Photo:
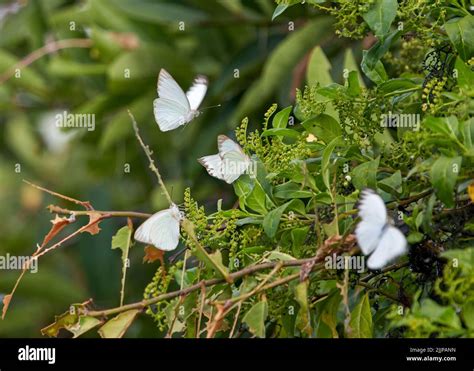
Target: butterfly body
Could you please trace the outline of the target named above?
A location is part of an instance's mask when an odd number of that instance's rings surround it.
[[[206,77],[200,75],[196,77],[190,89],[185,93],[169,73],[165,70],[161,69],[158,79],[157,90],[158,98],[153,101],[155,119],[161,131],[169,131],[186,124],[190,122],[197,117],[201,113],[198,109],[206,93],[208,82]]]
[[[389,262],[407,252],[407,242],[405,237],[402,232],[392,225],[387,216],[387,211],[384,203],[380,196],[369,189],[362,191],[359,207],[359,216],[361,220],[357,226],[355,232],[358,243],[364,255],[370,255],[367,265],[371,269],[381,269]]]

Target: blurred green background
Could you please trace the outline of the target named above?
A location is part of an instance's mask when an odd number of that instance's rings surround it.
[[[272,22],[275,3],[271,0],[188,0],[184,1],[116,0],[67,1],[63,0],[0,1],[0,82],[0,114],[1,145],[0,154],[0,254],[30,255],[49,229],[53,216],[45,208],[51,203],[70,208],[78,207],[38,191],[21,181],[25,179],[80,200],[88,200],[99,210],[157,211],[166,205],[144,155],[133,134],[127,108],[134,112],[144,139],[152,148],[162,173],[175,201],[181,203],[184,187],[192,187],[193,196],[211,210],[215,208],[217,200],[222,198],[224,206],[231,206],[235,201],[231,187],[209,176],[195,159],[216,152],[217,134],[233,135],[233,130],[245,116],[249,116],[252,125],[258,125],[270,104],[275,102],[284,107],[294,103],[295,89],[305,86],[305,65],[314,46],[321,46],[332,64],[332,70],[321,63],[321,70],[312,73],[330,73],[335,82],[342,82],[343,65],[354,62],[347,53],[347,49],[362,50],[361,46],[335,36],[330,20],[306,6],[292,7]],[[106,308],[119,305],[121,259],[119,250],[111,250],[111,238],[127,220],[114,218],[101,223],[102,232],[95,236],[83,234],[40,260],[38,273],[26,275],[16,293],[5,320],[0,322],[0,337],[39,337],[41,328],[53,322],[54,316],[67,310],[69,304],[93,298],[96,307]],[[210,108],[187,126],[168,133],[161,133],[154,120],[152,103],[156,96],[156,81],[160,68],[166,68],[186,90],[196,73],[206,74],[210,81],[209,91],[201,107],[222,104],[220,108]],[[140,300],[145,286],[152,278],[157,264],[142,264],[143,246],[137,244],[131,251],[131,266],[127,275],[126,302]],[[46,44],[65,39],[85,39],[92,47],[66,48],[48,53],[20,71],[21,77],[6,78],[16,63]],[[95,131],[78,128],[60,130],[54,126],[54,114],[62,112],[95,114]],[[154,323],[144,315],[126,333],[130,337],[158,335]],[[8,295],[20,271],[0,271],[0,295]],[[124,171],[129,163],[131,172]],[[61,235],[73,230],[67,228]]]

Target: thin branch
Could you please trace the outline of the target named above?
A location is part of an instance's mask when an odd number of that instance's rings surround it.
[[[128,109],[128,113],[132,121],[133,126],[135,134],[149,161],[149,167],[156,176],[159,184],[170,205],[174,204],[171,197],[163,181],[160,173],[152,157],[153,152],[150,150],[149,146],[144,143],[139,133],[139,129],[136,121],[132,113]]]
[[[80,205],[86,209],[87,210],[92,212],[93,208],[89,201],[81,201],[68,196],[63,195],[57,192],[52,191],[48,189],[35,184],[23,179],[23,183],[24,182],[32,187],[47,193],[51,195],[65,200],[76,204]]]
[[[146,219],[153,215],[149,213],[136,212],[132,211],[114,211],[98,210],[94,210],[94,213],[110,217],[120,217],[141,218]],[[76,210],[72,210],[64,208],[54,205],[48,205],[48,209],[51,213],[64,214],[71,215],[72,214],[76,216],[89,216],[90,212],[88,211]]]

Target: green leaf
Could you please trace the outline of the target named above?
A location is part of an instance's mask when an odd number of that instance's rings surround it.
[[[339,84],[335,83],[332,83],[328,85],[320,88],[316,91],[318,94],[327,98],[334,99],[336,98],[340,95],[346,95],[346,88],[343,86]]]
[[[138,313],[141,311],[137,309],[133,309],[121,313],[107,322],[99,329],[99,333],[102,338],[122,338],[125,333],[129,327],[132,323]]]
[[[265,321],[267,317],[268,313],[268,304],[266,300],[263,300],[252,306],[247,312],[243,318],[242,321],[247,324],[251,333],[260,338],[265,338]]]
[[[462,156],[450,157],[441,156],[436,160],[432,166],[430,175],[431,177],[431,182],[436,191],[438,198],[448,207],[453,207],[454,203],[453,192],[461,166],[462,160]]]
[[[265,215],[268,211],[266,205],[267,196],[265,192],[259,182],[255,181],[255,183],[252,191],[245,199],[245,205],[252,209],[260,214]]]
[[[454,116],[448,117],[436,117],[430,116],[425,119],[424,126],[428,128],[437,134],[441,134],[441,135],[449,138],[455,141],[457,140],[456,134],[458,130],[457,120]]]
[[[301,198],[307,198],[312,197],[313,193],[307,190],[299,184],[292,182],[287,182],[282,184],[275,186],[274,191],[274,197],[284,199]]]
[[[322,87],[333,83],[333,81],[330,73],[331,69],[331,65],[329,61],[320,46],[316,46],[312,51],[309,58],[307,70],[307,81],[309,86],[313,86],[319,83]]]
[[[251,193],[254,187],[255,183],[254,181],[249,175],[245,174],[237,179],[233,184],[235,194],[240,198],[241,197],[245,198],[246,197]]]
[[[400,31],[393,31],[385,37],[379,40],[367,51],[363,50],[363,59],[362,64],[366,66],[370,70],[376,69],[377,64],[385,54],[390,48],[395,41],[401,36],[402,32]]]
[[[320,301],[316,305],[316,318],[315,323],[316,337],[321,338],[338,338],[338,333],[336,328],[337,324],[337,319],[338,309],[340,305],[342,299],[339,289],[335,289],[330,292],[326,298]]]
[[[317,116],[307,120],[302,123],[303,127],[310,133],[314,135],[326,143],[329,143],[337,137],[338,137],[342,134],[342,130],[339,124],[333,117],[326,114],[321,114]]]
[[[336,137],[338,138],[335,138],[327,145],[322,154],[322,160],[321,165],[323,181],[326,187],[329,192],[331,190],[330,179],[330,162],[331,156],[336,146],[341,145],[342,139],[341,137]]]
[[[289,117],[292,111],[293,106],[289,106],[284,109],[278,112],[273,119],[272,124],[273,128],[286,128],[287,126]]]
[[[378,85],[379,85],[388,80],[388,76],[382,63],[380,60],[376,62],[374,67],[372,68],[368,66],[366,57],[367,53],[364,49],[363,54],[363,59],[361,64],[361,68],[365,75],[372,81]]]
[[[474,145],[474,118],[470,118],[469,120],[464,121],[459,124],[459,128],[460,134],[462,138],[463,144],[468,148],[472,148]]]
[[[261,136],[263,137],[272,136],[280,136],[287,137],[295,139],[297,139],[302,135],[297,131],[292,129],[286,128],[271,128],[273,129],[268,129],[263,132],[262,132]]]
[[[466,62],[474,56],[474,16],[470,15],[466,15],[465,17],[457,19],[453,21],[448,21],[444,26],[447,33],[452,43],[458,52],[461,58]]]
[[[280,222],[281,217],[284,212],[288,206],[292,201],[289,201],[266,214],[263,221],[263,227],[265,232],[270,238],[274,238],[278,229]]]
[[[401,173],[400,170],[398,170],[390,176],[382,180],[378,181],[377,186],[384,191],[391,194],[395,195],[399,195],[401,191],[402,179]]]
[[[306,280],[299,283],[294,289],[295,298],[299,306],[299,310],[296,321],[296,324],[300,331],[310,337],[313,331],[311,324],[311,318],[308,301],[308,281]]]
[[[122,270],[121,291],[120,304],[122,307],[124,300],[126,274],[128,266],[128,261],[129,251],[131,246],[132,240],[132,230],[129,226],[125,226],[117,231],[116,235],[112,237],[112,249],[118,249],[122,250]]]
[[[290,4],[283,4],[284,3],[277,5],[277,6],[274,11],[272,17],[272,21],[277,18],[277,17],[285,12],[285,10],[291,6]]]
[[[271,251],[267,258],[270,261],[288,261],[295,260],[295,258],[294,257],[290,255],[279,251],[278,251],[275,250]]]
[[[361,190],[368,187],[369,188],[375,189],[377,185],[377,181],[376,179],[378,166],[379,166],[380,157],[377,157],[376,159],[362,163],[352,170],[352,175],[353,173],[352,180],[353,184],[356,189]]]
[[[359,96],[361,93],[361,88],[359,84],[359,77],[357,72],[352,70],[349,74],[348,79],[348,87],[347,92],[350,96],[355,97]]]
[[[424,237],[424,234],[419,232],[412,232],[408,234],[407,240],[409,244],[414,244],[418,243],[422,241]]]
[[[462,308],[462,315],[464,322],[469,329],[474,330],[474,300],[471,299],[471,300],[465,303]]]
[[[410,89],[419,86],[419,85],[412,80],[407,78],[394,78],[396,79],[391,79],[379,85],[378,88],[379,91],[384,94],[393,93],[402,90]]]
[[[467,64],[463,62],[461,58],[457,57],[455,64],[455,68],[457,72],[457,80],[458,84],[463,90],[472,91],[474,84],[474,73],[471,69],[471,68],[466,65]]]
[[[419,311],[420,314],[428,318],[432,321],[453,328],[457,329],[461,327],[460,321],[453,307],[447,307],[440,305],[433,300],[428,298],[427,298],[422,301]]]
[[[296,253],[301,246],[305,243],[309,230],[309,226],[304,227],[296,228],[295,228],[291,230],[290,235],[291,235],[292,245],[292,250],[295,255],[299,255]]]
[[[81,316],[76,324],[66,327],[68,331],[69,331],[74,335],[73,338],[77,338],[83,334],[87,332],[93,328],[103,323],[102,322],[102,321],[94,317],[88,316]]]
[[[366,293],[352,311],[351,316],[350,324],[351,332],[348,334],[350,338],[373,338],[373,330],[372,317],[369,298],[367,293]]]
[[[363,18],[370,28],[374,33],[377,37],[381,37],[385,35],[390,31],[390,27],[397,14],[398,5],[397,0],[376,0],[366,13],[362,15]]]

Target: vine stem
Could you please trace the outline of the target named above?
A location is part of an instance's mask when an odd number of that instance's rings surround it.
[[[143,309],[160,301],[172,299],[176,297],[187,295],[192,292],[203,289],[201,287],[207,287],[227,282],[224,278],[216,278],[214,279],[204,280],[197,283],[184,289],[162,294],[150,299],[144,300],[114,308],[96,311],[88,311],[86,315],[94,317],[100,317],[112,315],[133,309]],[[280,265],[282,267],[297,267],[310,262],[315,262],[317,258],[310,258],[306,259],[298,259],[281,262],[269,262],[251,266],[236,272],[230,273],[229,276],[234,281],[240,278],[263,270],[272,269]],[[263,291],[268,289],[290,281],[299,277],[299,273],[298,273],[275,281],[262,287],[260,291]],[[319,270],[323,267],[323,263],[313,265],[312,271]]]

